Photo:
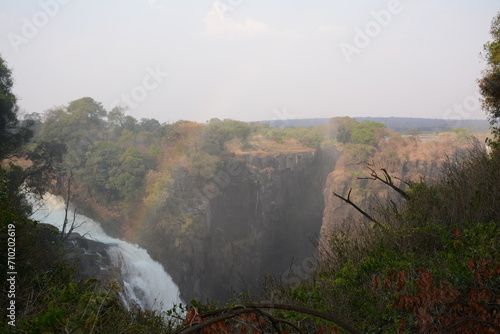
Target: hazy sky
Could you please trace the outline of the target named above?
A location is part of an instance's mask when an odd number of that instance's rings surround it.
[[[499,0],[415,0],[411,1],[347,0],[270,1],[258,0],[118,0],[4,0],[0,6],[0,53],[12,69],[15,80],[15,92],[20,99],[20,105],[27,113],[40,112],[88,95],[101,103],[109,110],[116,105],[129,106],[128,113],[137,118],[155,118],[165,123],[184,119],[202,122],[214,117],[249,121],[267,119],[347,116],[396,116],[442,118],[486,118],[477,101],[477,79],[486,63],[478,57],[483,45],[489,38],[490,21],[500,9]]]

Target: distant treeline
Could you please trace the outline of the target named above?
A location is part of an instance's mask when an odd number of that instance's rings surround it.
[[[486,132],[489,128],[489,122],[486,120],[469,120],[447,119],[414,118],[404,117],[353,117],[359,122],[366,120],[378,122],[383,124],[388,128],[399,133],[406,133],[410,131],[417,131],[423,133],[428,133],[445,132],[450,131],[456,128],[466,128],[474,132]],[[268,123],[272,127],[313,127],[327,124],[331,118],[311,118],[309,119],[301,119],[271,120],[261,121],[258,123]]]

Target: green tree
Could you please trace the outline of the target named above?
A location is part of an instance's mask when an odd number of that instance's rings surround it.
[[[80,171],[79,178],[85,182],[95,196],[103,196],[109,200],[115,200],[135,198],[143,182],[147,170],[145,160],[141,153],[135,148],[129,148],[124,151],[115,143],[110,141],[98,141],[87,154],[85,165]]]
[[[349,117],[342,117],[340,118],[336,118],[332,120],[333,125],[334,123],[334,128],[336,128],[336,134],[337,132],[336,138],[338,142],[345,144],[350,142],[352,134],[353,128],[357,123],[357,121],[356,120]]]
[[[247,142],[249,136],[251,132],[251,127],[246,123],[241,121],[231,120],[224,120],[224,123],[226,128],[228,132],[232,133],[232,137],[233,136],[239,139],[243,142]]]
[[[206,147],[210,148],[210,151],[214,151],[218,150],[223,151],[224,149],[224,143],[229,140],[232,139],[233,135],[224,124],[224,122],[217,118],[212,118],[206,126],[203,136],[206,142]]]
[[[89,151],[96,140],[103,140],[106,135],[106,123],[105,118],[107,113],[102,104],[89,97],[85,97],[80,99],[70,102],[67,107],[59,107],[49,110],[45,116],[46,120],[40,130],[40,140],[45,141],[55,141],[67,144],[68,150],[68,155],[65,159],[67,164],[71,166],[80,166],[84,163],[85,155]]]
[[[203,138],[205,142],[204,148],[213,153],[217,153],[224,150],[224,143],[234,138],[238,138],[241,142],[246,143],[251,132],[251,127],[245,122],[228,119],[222,121],[217,118],[212,118],[206,126],[204,132]]]
[[[135,133],[137,132],[138,124],[138,120],[133,117],[129,115],[128,115],[124,117],[124,121],[122,127],[122,129],[131,131],[131,132]]]
[[[318,147],[321,143],[323,139],[323,133],[321,129],[317,127],[314,127],[310,128],[301,128],[295,129],[294,134],[297,140],[302,144],[309,147],[314,148]]]
[[[51,181],[57,178],[57,174],[62,171],[63,161],[63,157],[67,150],[66,145],[64,144],[52,141],[43,141],[34,145],[33,149],[26,153],[26,158],[32,162],[32,165],[30,166],[23,172],[20,185],[25,182],[28,190],[37,195],[43,195],[48,188]]]
[[[500,119],[500,14],[499,12],[492,22],[490,32],[493,39],[484,45],[484,55],[487,61],[487,67],[483,73],[483,77],[478,80],[480,89],[482,96],[482,102],[483,108],[487,111],[489,120],[492,127],[492,132],[494,136],[493,140],[496,141],[496,145],[498,145],[500,140],[500,128],[497,123]]]
[[[385,125],[377,122],[365,120],[359,123],[352,127],[351,142],[355,144],[361,144],[365,145],[376,146],[383,134],[380,130],[385,129]]]
[[[144,131],[153,132],[160,128],[161,126],[160,122],[159,121],[155,119],[141,118],[139,125],[140,131]]]
[[[108,113],[107,118],[108,131],[114,136],[119,136],[123,126],[125,119],[125,111],[126,109],[122,107],[115,107]]]
[[[147,171],[144,157],[141,154],[136,148],[129,148],[119,155],[115,167],[110,171],[111,177],[109,181],[111,186],[117,191],[120,198],[127,199],[131,199],[136,198],[143,183]]]
[[[80,177],[90,189],[92,193],[96,196],[103,194],[110,199],[116,199],[118,195],[117,190],[111,182],[112,173],[111,172],[114,168],[118,168],[118,158],[120,154],[120,149],[115,143],[108,141],[101,141],[96,143],[86,155],[85,166],[80,171]]]
[[[18,149],[25,143],[29,141],[33,134],[29,127],[31,123],[29,122],[24,125],[26,126],[21,126],[18,117],[18,112],[17,97],[12,93],[13,80],[11,74],[11,69],[8,68],[6,63],[3,58],[0,57],[0,161],[6,158]]]

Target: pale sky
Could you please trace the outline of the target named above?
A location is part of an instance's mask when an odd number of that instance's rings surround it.
[[[489,30],[492,18],[500,11],[499,0],[389,0],[311,0],[305,1],[285,0],[186,0],[182,1],[164,0],[4,0],[0,6],[0,53],[12,69],[15,82],[14,90],[25,113],[40,112],[88,95],[101,103],[109,110],[116,105],[128,106],[128,114],[138,118],[155,118],[162,122],[174,122],[180,119],[204,122],[213,117],[250,121],[286,118],[317,118],[340,116],[384,116],[443,118],[486,118],[477,100],[477,80],[486,63],[479,57],[483,44],[490,39]]]

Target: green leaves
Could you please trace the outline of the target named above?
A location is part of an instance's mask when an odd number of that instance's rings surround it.
[[[0,56],[0,161],[7,157],[21,147],[25,143],[29,141],[33,134],[31,130],[28,127],[20,126],[18,118],[18,114],[17,97],[12,93],[13,80],[11,75],[11,71],[7,66],[4,60]]]
[[[381,123],[373,121],[365,120],[359,123],[355,119],[348,117],[343,117],[339,118],[332,118],[330,124],[333,131],[330,135],[331,136],[336,133],[336,137],[337,141],[343,144],[351,143],[372,146],[377,146],[378,142],[385,134],[385,125]]]
[[[224,151],[224,143],[234,138],[238,138],[242,142],[246,142],[251,132],[250,126],[244,122],[227,119],[222,121],[216,118],[212,118],[206,126],[204,130],[203,137],[206,142],[204,146],[208,149],[209,153],[219,153]]]
[[[351,142],[355,144],[361,144],[365,145],[376,146],[379,141],[383,135],[382,129],[385,129],[385,125],[378,122],[370,121],[366,120],[353,126],[352,131],[351,138]]]
[[[480,91],[483,97],[482,102],[483,109],[487,111],[489,120],[492,127],[492,132],[494,136],[493,141],[489,141],[495,146],[497,146],[500,139],[500,129],[497,123],[500,118],[500,12],[493,20],[490,32],[493,40],[484,44],[484,56],[488,62],[488,67],[483,73],[483,77],[478,80]]]
[[[88,185],[95,195],[104,194],[109,199],[130,199],[134,198],[139,194],[138,189],[141,188],[147,171],[144,156],[135,148],[129,148],[124,151],[114,142],[106,141],[102,141],[96,143],[87,154],[85,162],[85,167],[80,171],[80,175],[83,181]]]

